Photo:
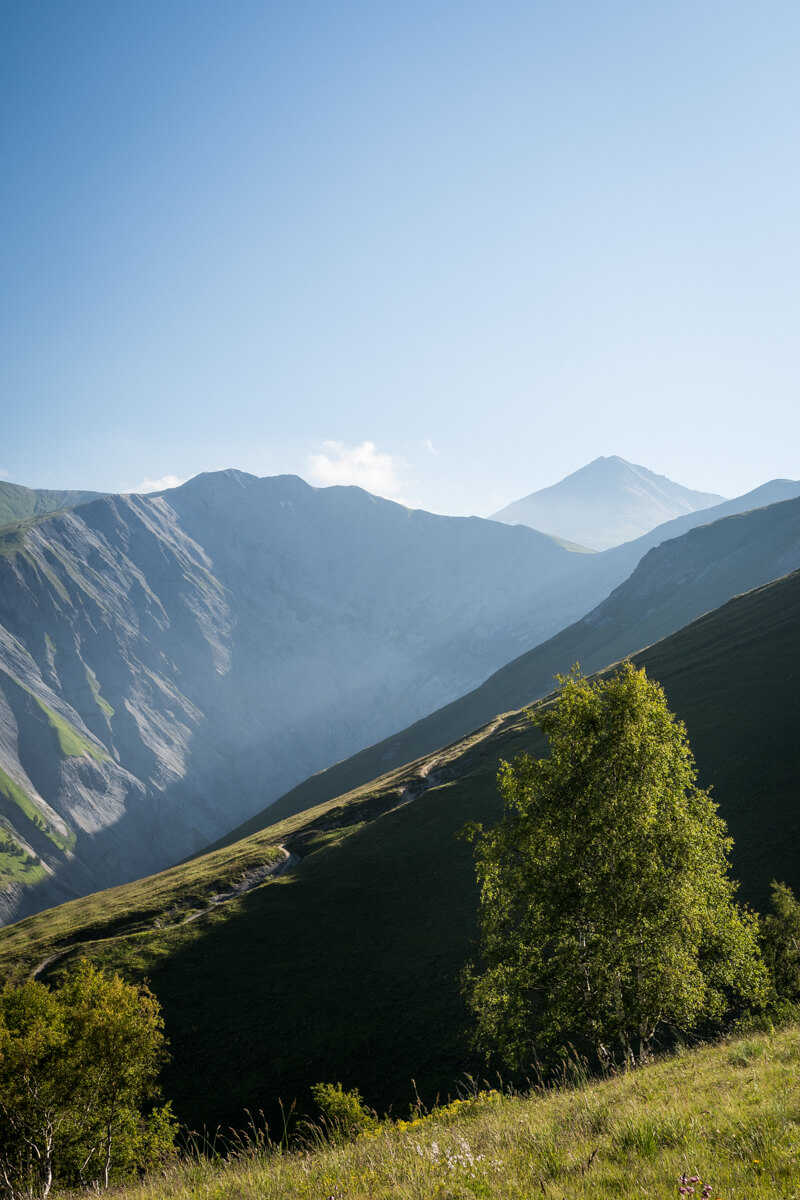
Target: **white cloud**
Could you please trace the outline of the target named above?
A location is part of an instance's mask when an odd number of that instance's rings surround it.
[[[185,478],[180,478],[173,474],[167,474],[158,479],[144,478],[135,488],[125,489],[128,493],[132,492],[138,494],[156,492],[180,486],[187,481]]]
[[[440,453],[433,445],[430,439],[423,439],[422,444],[425,449],[431,454],[438,457]]]
[[[326,441],[322,444],[328,452],[308,456],[308,470],[311,481],[323,486],[340,485],[357,485],[374,494],[404,503],[399,495],[403,486],[400,476],[404,464],[402,460],[388,453],[379,452],[373,441],[365,441],[360,446],[350,447],[339,441]]]
[[[10,473],[4,468],[0,466],[0,478],[7,481],[10,477]]]

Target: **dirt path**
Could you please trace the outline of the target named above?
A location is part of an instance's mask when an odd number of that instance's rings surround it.
[[[452,762],[443,766],[441,770],[434,770],[442,760],[440,756],[434,756],[427,760],[419,770],[414,779],[403,791],[396,806],[398,808],[418,799],[429,790],[449,781],[457,773]],[[473,744],[484,741],[491,736],[502,722],[502,717],[498,717],[488,724]]]
[[[282,845],[278,845],[283,857],[277,862],[262,864],[246,873],[233,888],[227,891],[213,894],[210,898],[207,906],[172,924],[166,924],[158,917],[152,924],[136,932],[174,929],[193,922],[206,915],[218,906],[243,895],[259,886],[268,878],[284,874],[290,870],[300,862],[300,856]],[[34,979],[38,978],[45,969],[79,947],[80,943],[75,943],[53,953],[40,962],[33,970],[30,977]],[[95,940],[112,940],[126,933],[122,930],[108,938]]]
[[[285,873],[300,862],[300,857],[295,853],[286,849],[285,845],[279,845],[283,858],[276,863],[264,864],[247,873],[231,890],[225,892],[213,894],[209,899],[208,907],[195,912],[169,928],[173,928],[190,923],[202,917],[214,907],[238,897],[254,889],[271,876],[277,876]]]

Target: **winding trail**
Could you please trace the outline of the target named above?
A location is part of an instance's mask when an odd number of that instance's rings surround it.
[[[192,914],[171,926],[162,926],[162,928],[176,928],[190,923],[206,915],[212,908],[236,898],[256,888],[269,876],[277,876],[285,873],[300,862],[300,856],[280,844],[279,847],[284,857],[276,863],[264,864],[247,873],[230,891],[213,894],[209,899],[208,906]]]
[[[227,891],[213,894],[209,897],[207,906],[172,924],[163,923],[161,918],[157,918],[149,925],[134,932],[152,932],[158,930],[171,930],[191,923],[205,916],[216,907],[239,897],[261,885],[268,878],[285,874],[301,861],[299,855],[280,843],[278,847],[283,857],[276,862],[262,864],[247,872],[235,886]],[[79,947],[81,943],[77,942],[59,950],[42,960],[31,972],[30,979],[37,979],[44,970]],[[126,935],[123,929],[107,938],[93,939],[99,941],[111,941]]]
[[[283,857],[276,862],[259,865],[247,872],[238,883],[229,890],[211,895],[206,906],[171,924],[163,922],[163,917],[156,918],[149,926],[128,932],[148,932],[178,928],[198,920],[220,905],[235,899],[260,886],[267,878],[282,875],[294,868],[301,860],[300,855],[290,850],[282,843],[278,847]],[[442,761],[442,753],[427,759],[417,772],[413,780],[405,787],[393,809],[398,809],[418,799],[429,790],[449,781],[457,772],[454,762],[445,761],[440,770],[434,770]],[[42,960],[32,971],[31,978],[36,979],[47,968],[76,949],[82,943],[75,943],[59,950]],[[485,741],[504,720],[501,714],[480,731],[473,744]],[[123,929],[115,934],[99,941],[109,940],[126,935]]]

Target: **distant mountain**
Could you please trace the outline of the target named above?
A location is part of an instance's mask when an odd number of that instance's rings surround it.
[[[65,508],[73,507],[101,497],[103,493],[84,491],[31,489],[0,480],[0,526],[36,517]]]
[[[0,530],[0,913],[6,917],[152,872],[206,845],[309,775],[408,724],[471,688],[507,661],[586,611],[608,591],[608,578],[597,574],[593,555],[571,553],[545,534],[474,518],[440,517],[381,500],[357,488],[314,489],[293,476],[262,479],[232,471],[200,476],[159,496],[112,496]]]
[[[631,575],[592,611],[547,640],[505,665],[476,689],[390,737],[304,781],[227,837],[231,842],[256,829],[349,790],[386,771],[431,752],[489,721],[494,714],[529,704],[551,692],[556,674],[566,673],[577,660],[585,671],[598,669],[664,637],[730,599],[800,567],[800,497],[702,525],[647,552]],[[620,548],[595,557],[601,563],[608,556],[618,556]]]
[[[492,519],[511,524],[522,524],[595,550],[603,550],[638,537],[672,518],[709,507],[723,501],[723,497],[691,490],[616,456],[599,458],[553,485],[512,503],[493,515]]]
[[[105,965],[149,980],[163,1007],[172,1058],[163,1087],[191,1128],[239,1123],[245,1106],[280,1121],[277,1100],[307,1105],[311,1083],[328,1079],[359,1087],[370,1105],[406,1107],[412,1078],[425,1104],[486,1068],[470,1052],[460,978],[464,964],[475,952],[477,893],[471,848],[457,833],[469,819],[494,824],[501,811],[495,780],[499,762],[522,750],[541,755],[544,739],[508,696],[487,725],[362,787],[154,878],[73,902],[0,932],[0,975],[25,974],[58,954],[52,970],[70,965],[69,955],[87,953]],[[743,883],[742,899],[761,905],[775,876],[800,890],[798,805],[800,690],[800,571],[725,604],[634,657],[665,689],[669,706],[686,722],[703,786],[709,785],[734,838],[734,873]],[[290,873],[265,884],[258,872],[275,859],[281,843],[296,856]],[[238,877],[261,885],[203,916],[203,910]]]

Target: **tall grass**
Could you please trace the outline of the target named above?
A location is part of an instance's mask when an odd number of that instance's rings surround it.
[[[258,1120],[251,1123],[250,1132],[228,1141],[202,1145],[155,1177],[124,1191],[124,1200],[390,1200],[468,1200],[472,1197],[511,1200],[546,1197],[552,1200],[597,1200],[608,1197],[679,1197],[681,1185],[713,1200],[796,1200],[800,1194],[800,1027],[705,1047],[614,1078],[592,1081],[577,1077],[560,1088],[517,1096],[496,1092],[478,1092],[427,1114],[417,1106],[406,1120],[386,1121],[343,1144],[330,1143],[318,1130],[290,1149],[278,1130],[268,1137]]]

